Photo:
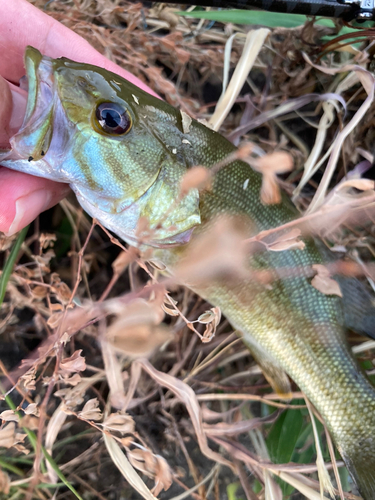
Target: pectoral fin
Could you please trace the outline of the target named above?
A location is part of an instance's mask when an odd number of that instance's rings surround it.
[[[370,293],[362,282],[354,278],[341,277],[335,276],[335,278],[339,283],[343,296],[344,321],[347,328],[354,331],[359,334],[368,336],[375,339],[375,295]]]
[[[242,338],[245,344],[249,349],[255,360],[261,369],[265,377],[275,392],[285,399],[292,399],[290,380],[286,373],[275,360],[254,343],[247,341],[245,337]]]

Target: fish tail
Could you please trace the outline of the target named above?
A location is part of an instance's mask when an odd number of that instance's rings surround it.
[[[346,453],[338,448],[347,468],[355,483],[361,496],[362,496],[364,500],[375,500],[375,451],[374,446],[369,450],[365,444],[361,450],[357,450],[356,453],[351,452]]]
[[[375,500],[375,428],[366,436],[363,435],[358,437],[358,440],[355,444],[355,449],[349,445],[348,447],[340,445],[336,440],[337,447],[354,482],[361,496],[366,500]]]

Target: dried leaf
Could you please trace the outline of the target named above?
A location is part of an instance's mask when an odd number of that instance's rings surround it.
[[[192,119],[188,114],[181,110],[182,124],[183,132],[184,134],[188,134],[190,131],[190,126],[192,122]]]
[[[115,260],[112,264],[113,271],[116,275],[120,275],[128,268],[129,264],[135,261],[139,256],[139,252],[137,248],[130,246],[127,251],[122,251]]]
[[[10,491],[10,479],[7,473],[0,469],[0,493],[2,493],[6,495],[8,495]]]
[[[331,278],[329,270],[325,266],[320,264],[316,264],[311,267],[318,273],[314,277],[311,282],[312,286],[324,294],[329,295],[337,295],[342,297],[342,293],[339,286],[338,282]]]
[[[347,248],[343,245],[335,244],[334,246],[330,247],[330,251],[332,252],[343,253],[347,253]]]
[[[50,249],[41,255],[38,255],[34,257],[36,262],[39,264],[43,272],[50,272],[50,270],[48,266],[51,260],[51,259],[55,257],[55,252]]]
[[[170,330],[166,327],[158,324],[162,321],[164,314],[161,305],[164,295],[157,300],[153,301],[147,301],[143,299],[138,299],[134,300],[125,306],[122,305],[121,312],[107,330],[107,338],[109,343],[114,347],[132,357],[146,356],[152,353],[156,347],[166,342],[171,336]]]
[[[285,173],[291,171],[293,168],[293,160],[292,156],[288,153],[283,151],[278,151],[259,157],[255,160],[251,160],[255,162],[257,170],[262,173],[267,172],[271,172],[277,174]]]
[[[172,28],[176,27],[180,20],[179,16],[176,13],[175,9],[167,7],[164,7],[158,14],[159,19],[166,21],[169,25]],[[168,46],[168,42],[173,44],[169,46],[169,50],[175,50],[175,48],[174,43],[173,43],[167,39],[168,40],[163,40],[164,44]]]
[[[48,290],[47,289],[45,286],[37,285],[31,289],[31,293],[34,298],[38,300],[44,299],[47,295]]]
[[[54,242],[58,239],[57,238],[56,234],[52,233],[42,233],[39,238],[39,240],[40,248],[44,250],[48,248],[49,246],[53,247],[54,246]]]
[[[51,315],[47,321],[48,326],[53,329],[57,327],[58,327],[64,316],[64,313],[62,312],[56,312]]]
[[[337,190],[342,189],[353,188],[357,189],[361,191],[367,191],[374,190],[375,188],[375,181],[370,179],[364,178],[353,178],[339,183],[339,184],[335,189]]]
[[[290,171],[293,167],[293,160],[290,154],[280,151],[281,152],[276,152],[265,155],[256,159],[252,159],[248,162],[253,168],[262,174],[261,201],[265,204],[277,204],[281,202],[281,195],[276,175]]]
[[[108,312],[112,313],[117,315],[117,319],[123,320],[124,325],[132,326],[142,324],[151,324],[158,325],[163,319],[164,315],[161,311],[159,305],[143,299],[136,299],[126,304],[108,303]],[[109,330],[107,335],[111,336]]]
[[[194,240],[174,271],[175,275],[183,282],[191,286],[217,278],[221,276],[239,276],[243,277],[247,275],[248,271],[245,263],[248,258],[247,252],[244,244],[243,244],[246,233],[251,231],[250,227],[244,229],[243,219],[239,218],[231,218],[223,216],[216,219],[208,230]]]
[[[59,315],[54,322],[55,326],[59,326],[60,331],[64,333],[64,339],[81,329],[86,323],[99,316],[104,314],[102,303],[96,303],[88,302],[80,307],[74,307],[73,309],[60,313],[55,313]],[[56,335],[54,343],[51,345],[46,346],[45,352],[48,354],[51,349],[57,347],[61,344],[61,337]]]
[[[13,421],[9,423],[0,430],[0,447],[10,448],[18,444],[23,442],[27,434],[21,434],[16,432],[16,425]]]
[[[97,398],[94,398],[87,401],[82,410],[78,414],[79,417],[86,420],[92,420],[97,421],[101,420],[103,416],[99,407],[99,402]]]
[[[73,389],[69,388],[65,388],[57,391],[54,394],[54,396],[63,398],[63,404],[64,402],[63,410],[65,413],[69,413],[73,412],[76,407],[77,406],[83,403],[83,398],[85,391],[79,386]]]
[[[79,384],[81,382],[82,378],[78,373],[76,373],[70,377],[63,377],[63,379],[64,383],[68,384],[74,387],[75,386]]]
[[[216,327],[219,323],[221,318],[221,311],[219,307],[214,307],[199,316],[197,320],[199,323],[206,324],[213,322],[215,322],[214,323]]]
[[[216,331],[212,323],[209,323],[206,327],[201,339],[202,343],[206,343],[210,342],[215,335]]]
[[[166,301],[161,306],[163,311],[167,314],[171,316],[179,316],[179,312],[178,312],[177,308],[168,307],[171,305]]]
[[[327,491],[332,499],[334,499],[336,495],[328,472],[324,461],[319,434],[316,424],[315,420],[314,413],[312,406],[309,400],[305,397],[306,404],[308,409],[313,430],[316,452],[317,457],[316,462],[320,486],[320,490],[321,498],[323,497],[324,491]]]
[[[36,368],[32,368],[29,370],[23,375],[20,378],[26,391],[30,391],[35,390],[36,386],[35,377],[36,379]]]
[[[61,303],[65,305],[68,304],[71,298],[72,293],[70,289],[67,284],[63,282],[58,283],[52,287],[52,292],[55,293],[56,297]]]
[[[59,303],[51,303],[49,306],[50,310],[53,311],[63,311],[64,309],[63,305]]]
[[[150,232],[150,227],[149,220],[146,216],[142,216],[138,218],[135,235],[140,238],[145,234],[149,234]]]
[[[231,109],[239,94],[247,78],[249,73],[255,62],[262,47],[271,31],[263,27],[258,29],[250,30],[247,35],[245,44],[240,59],[236,65],[236,68],[228,86],[224,85],[223,92],[218,102],[214,113],[211,117],[210,122],[213,126],[215,130],[218,130]]]
[[[165,264],[164,264],[160,261],[156,259],[148,259],[148,263],[155,269],[159,271],[164,271],[166,268]]]
[[[66,331],[61,337],[59,340],[60,345],[61,344],[64,344],[65,347],[69,341],[70,341],[71,337]]]
[[[295,249],[299,249],[301,250],[305,248],[305,243],[299,239],[301,235],[301,231],[297,228],[293,228],[292,230],[288,232],[283,234],[271,243],[266,245],[268,250],[273,251],[281,251]]]
[[[19,426],[23,428],[26,428],[30,430],[37,430],[39,427],[39,420],[37,417],[30,415],[26,415],[20,419]]]
[[[125,395],[124,380],[124,376],[126,372],[122,372],[123,367],[114,347],[109,342],[102,338],[100,343],[102,355],[107,382],[109,386],[110,394],[109,403],[115,408],[121,410],[126,399]]]
[[[82,350],[76,350],[71,357],[63,359],[60,364],[60,371],[64,374],[68,374],[86,370],[85,357],[81,356]]]
[[[214,451],[209,448],[206,435],[203,428],[203,424],[201,410],[195,393],[190,386],[178,379],[168,374],[159,371],[154,368],[147,359],[133,361],[131,371],[131,379],[127,396],[126,408],[133,396],[141,374],[141,369],[145,370],[155,381],[172,391],[178,398],[182,402],[186,405],[192,424],[196,433],[201,452],[210,459],[226,465],[230,467],[235,472],[236,470],[232,463],[224,458],[221,454]]]
[[[216,329],[221,319],[221,311],[219,307],[214,307],[204,313],[198,317],[197,322],[207,325],[202,337],[201,341],[205,343],[210,342],[216,333]]]
[[[15,240],[18,236],[18,233],[8,237],[4,233],[0,232],[0,251],[3,252],[9,248],[13,245]]]
[[[176,51],[176,56],[180,64],[185,64],[189,61],[191,56],[190,52],[189,52],[178,47],[176,47],[175,53]]]
[[[250,161],[249,156],[253,153],[257,146],[253,143],[249,141],[246,142],[241,144],[235,153],[235,156],[232,161],[236,159],[249,162],[250,164],[254,160],[253,157]]]
[[[189,169],[184,175],[181,180],[180,185],[180,192],[183,197],[188,194],[191,189],[198,189],[200,190],[205,189],[209,189],[212,181],[212,175],[210,171],[206,168],[202,166],[196,166]]]
[[[157,326],[150,324],[143,324],[128,326],[126,318],[123,321],[119,320],[112,324],[108,332],[108,339],[112,346],[128,356],[133,357],[142,357],[151,355],[157,347],[163,344],[172,338],[172,333],[166,326]]]
[[[151,451],[144,448],[137,448],[133,450],[127,450],[127,456],[129,460],[133,467],[139,470],[143,473],[149,477],[152,477],[154,469],[154,460],[153,455]]]
[[[129,433],[133,433],[135,428],[135,424],[133,418],[129,414],[123,413],[111,413],[103,422],[103,428],[110,431],[116,431],[125,434]]]
[[[19,420],[19,416],[13,411],[15,410],[5,410],[0,414],[0,418],[4,421],[11,421],[18,422]]]
[[[198,122],[206,127],[211,130],[215,130],[214,126],[209,122],[206,119],[202,118],[202,119],[198,118],[197,122]]]
[[[132,436],[128,436],[126,437],[120,438],[120,441],[122,445],[126,448],[127,448],[132,445],[132,444],[134,441],[134,437]]]
[[[172,473],[170,468],[167,462],[164,458],[159,455],[155,455],[156,465],[154,475],[155,487],[150,491],[157,497],[162,490],[168,490],[172,483]]]
[[[161,306],[162,310],[167,314],[171,316],[178,316],[181,314],[180,313],[177,307],[178,301],[177,301],[171,297],[168,293],[165,293],[164,296],[163,302]]]
[[[32,415],[39,416],[39,410],[36,403],[31,403],[23,410],[26,415]]]
[[[106,447],[113,462],[118,468],[124,477],[127,481],[144,499],[149,500],[156,500],[156,498],[150,491],[131,465],[129,461],[114,438],[105,433],[103,437]]]
[[[155,455],[149,450],[142,448],[135,449],[127,452],[128,459],[134,467],[142,472],[149,477],[154,479],[155,485],[151,492],[155,495],[158,495],[163,489],[168,490],[172,483],[172,473],[165,459],[159,455]]]
[[[55,397],[62,397],[62,398],[66,396],[69,391],[68,387],[63,389],[57,390],[54,394]],[[48,385],[50,378],[48,377],[46,377],[46,384],[44,385]]]
[[[275,480],[273,478],[270,472],[264,469],[263,473],[265,485],[265,498],[272,500],[283,500],[283,494],[279,484],[277,484]]]
[[[344,142],[350,133],[358,126],[365,114],[370,108],[374,99],[375,80],[373,74],[362,67],[358,65],[342,65],[337,68],[327,68],[323,66],[314,65],[304,53],[305,59],[313,66],[322,71],[333,74],[346,71],[354,71],[357,77],[361,82],[368,96],[361,105],[351,119],[337,135],[332,145],[331,153],[322,178],[320,181],[319,186],[309,207],[306,213],[310,214],[315,211],[324,203],[324,199],[341,153]]]
[[[30,450],[29,450],[24,446],[20,444],[15,444],[14,447],[18,452],[23,453],[26,455],[30,453]],[[26,433],[24,436],[26,437]]]
[[[268,205],[273,204],[277,204],[281,203],[281,195],[277,180],[275,175],[268,172],[263,174],[260,194],[260,198],[263,204]]]

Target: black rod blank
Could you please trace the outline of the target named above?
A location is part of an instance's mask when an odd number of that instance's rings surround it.
[[[349,21],[359,17],[360,7],[356,2],[350,3],[340,3],[335,0],[193,0],[189,1],[183,0],[163,0],[163,3],[181,4],[188,5],[206,6],[220,8],[243,9],[249,10],[254,9],[260,9],[268,11],[326,17],[339,18]]]

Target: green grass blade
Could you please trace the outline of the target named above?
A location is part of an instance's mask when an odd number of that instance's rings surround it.
[[[61,471],[58,466],[54,460],[44,447],[42,445],[41,450],[45,459],[48,461],[54,471],[61,481],[75,496],[79,500],[83,500],[83,499],[73,486],[67,479]],[[27,434],[29,440],[35,451],[37,447],[37,438],[36,434],[32,431],[28,429],[23,427],[24,432]],[[18,412],[16,406],[12,400],[9,396],[5,396],[5,400],[9,407],[11,409],[21,416],[20,412]]]
[[[307,18],[303,15],[292,15],[288,14],[262,11],[252,11],[232,9],[231,10],[209,11],[197,11],[187,12],[181,11],[176,13],[182,16],[190,17],[215,21],[226,23],[240,24],[261,25],[269,27],[280,27],[293,28],[304,24]]]
[[[20,468],[10,463],[8,463],[8,461],[3,458],[0,457],[0,467],[5,470],[7,470],[21,477],[24,477],[25,474],[24,473]]]
[[[286,463],[290,462],[303,426],[303,417],[301,411],[298,409],[294,410],[290,409],[282,413],[272,427],[267,438],[267,445],[271,460],[277,463]]]
[[[304,24],[308,19],[305,15],[284,13],[250,10],[244,10],[232,9],[228,10],[195,11],[189,12],[180,11],[176,13],[182,16],[217,21],[224,23],[228,23],[254,25],[260,25],[272,28],[280,27],[289,28],[295,28]],[[325,18],[316,19],[316,24],[332,28],[336,27],[332,19]],[[340,30],[340,34],[353,33],[359,33],[354,28],[344,27]]]
[[[28,226],[21,230],[5,264],[1,275],[0,276],[0,307],[1,307],[6,291],[7,285],[9,280],[16,260],[20,249],[23,242],[26,236],[29,226]]]
[[[273,425],[270,431],[266,441],[271,460],[276,463],[288,463],[294,459],[299,459],[299,454],[296,448],[303,429],[304,420],[302,411],[298,409],[295,410],[289,409],[282,413]],[[288,497],[295,491],[294,487],[282,480],[276,480],[280,484],[283,494],[283,498]]]
[[[28,231],[28,227],[25,227],[19,234],[6,262],[5,263],[3,271],[0,277],[0,307],[2,303],[6,292],[7,285],[20,249]],[[45,458],[50,464],[52,468],[61,481],[75,496],[79,500],[83,500],[83,499],[63,474],[54,460],[44,447],[42,446],[42,452]],[[37,444],[37,437],[35,433],[27,428],[23,428],[31,444],[35,451]],[[15,405],[9,396],[5,396],[5,400],[10,408],[18,413]]]
[[[47,460],[56,474],[64,485],[75,495],[78,500],[83,500],[83,499],[71,483],[67,479],[61,471],[59,467],[56,463],[52,457],[42,445],[41,449],[45,459]],[[23,428],[27,435],[34,448],[36,448],[37,438],[34,432],[27,429]]]
[[[241,498],[236,495],[238,488],[239,490],[240,483],[238,482],[234,483],[232,483],[227,486],[227,496],[228,500],[243,500],[241,496]]]

